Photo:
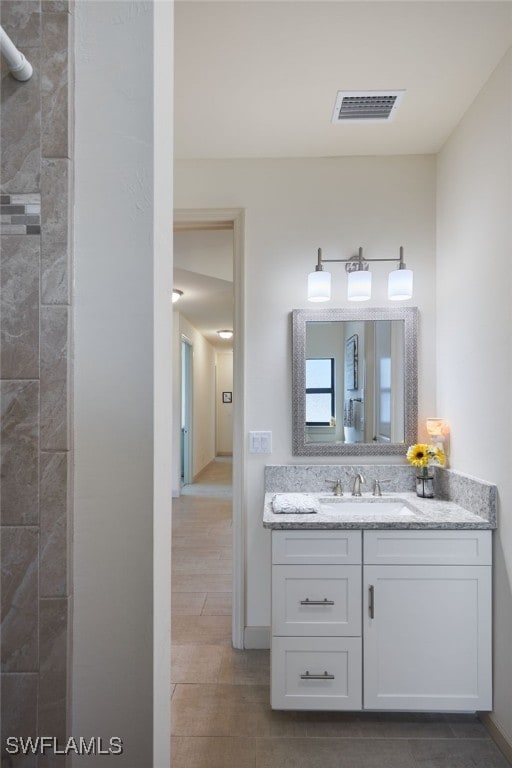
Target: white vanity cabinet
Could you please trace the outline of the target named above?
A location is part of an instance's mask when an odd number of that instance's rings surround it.
[[[302,531],[273,531],[272,540],[272,635],[271,660],[271,704],[274,709],[358,710],[362,705],[361,583],[362,541],[361,531]]]
[[[333,530],[273,530],[272,535],[272,657],[271,702],[274,709],[307,709],[471,711],[492,709],[491,670],[491,530]]]

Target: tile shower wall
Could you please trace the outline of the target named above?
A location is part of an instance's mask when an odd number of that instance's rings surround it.
[[[51,766],[61,764],[58,756],[7,756],[4,750],[5,736],[51,735],[63,740],[68,735],[69,701],[69,669],[72,587],[70,579],[71,491],[72,457],[70,407],[70,284],[71,248],[70,225],[71,133],[70,64],[72,8],[63,0],[1,0],[0,21],[5,30],[34,66],[33,79],[23,84],[14,80],[2,60],[1,79],[1,175],[0,202],[1,290],[0,323],[2,492],[1,499],[1,656],[2,766]]]

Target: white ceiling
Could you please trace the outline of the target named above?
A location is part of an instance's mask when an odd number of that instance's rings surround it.
[[[190,1],[175,2],[175,158],[302,157],[356,155],[437,153],[512,42],[512,2],[379,1],[319,1],[264,2],[202,2]],[[365,90],[407,89],[395,118],[389,123],[331,125],[331,118],[337,90]]]
[[[223,329],[233,329],[233,231],[179,231],[174,233],[174,287],[183,291],[183,295],[175,307],[216,349],[232,349],[233,342],[220,339],[216,331]]]
[[[439,150],[512,43],[512,2],[419,1],[319,0],[197,2],[193,0],[175,2],[175,158],[324,157],[350,155],[429,154]],[[218,340],[215,330],[232,327],[232,232],[182,233],[175,233],[175,286],[185,291],[177,308],[213,345],[226,348],[231,343]],[[384,90],[407,89],[401,105],[391,123],[331,124],[337,90]]]

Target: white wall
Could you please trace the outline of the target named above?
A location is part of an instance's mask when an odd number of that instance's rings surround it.
[[[512,485],[510,439],[512,432],[512,350],[511,339],[512,317],[512,212],[512,55],[509,51],[444,147],[438,158],[437,329],[438,413],[449,420],[451,427],[451,466],[497,484],[500,499],[498,525],[495,538],[494,619],[494,721],[512,746],[512,669],[510,651],[512,632]]]
[[[154,242],[153,284],[154,292],[154,433],[153,566],[153,768],[168,767],[171,761],[171,701],[169,695],[171,685],[171,552],[172,460],[172,400],[169,396],[173,386],[171,349],[173,341],[173,316],[170,298],[173,285],[173,147],[174,103],[173,94],[174,6],[172,2],[153,3],[153,50],[154,76],[153,91],[154,105],[153,116],[154,198],[153,202]]]
[[[306,280],[316,261],[317,247],[322,246],[325,258],[352,255],[361,244],[368,256],[396,256],[400,245],[404,245],[407,263],[415,270],[416,294],[411,304],[420,306],[421,320],[419,414],[423,418],[435,411],[435,308],[434,304],[435,212],[435,157],[394,157],[282,160],[180,161],[175,164],[175,204],[177,208],[246,208],[245,311],[245,413],[247,430],[273,430],[273,455],[248,455],[246,459],[247,587],[246,627],[268,626],[270,622],[270,569],[269,532],[262,529],[263,473],[265,463],[287,463],[295,461],[291,453],[291,364],[289,312],[294,308],[306,308]],[[388,265],[377,265],[374,271],[375,291],[371,306],[387,305],[385,296]],[[348,306],[342,265],[333,265],[336,285],[332,306]]]
[[[233,392],[233,350],[222,351],[216,350],[216,427],[215,431],[216,451],[216,455],[232,455],[233,451],[233,403],[222,403],[222,394],[224,391]]]
[[[124,740],[124,755],[114,758],[118,767],[137,768],[152,764],[152,654],[153,590],[152,552],[153,422],[153,215],[152,200],[153,178],[152,72],[153,68],[153,7],[149,2],[76,3],[75,272],[75,446],[73,716],[73,735],[110,737],[116,735]],[[80,766],[111,764],[108,756],[79,757]]]
[[[233,278],[233,232],[228,230],[192,230],[174,232],[174,267],[185,269],[192,272],[213,277],[217,279],[232,282]]]

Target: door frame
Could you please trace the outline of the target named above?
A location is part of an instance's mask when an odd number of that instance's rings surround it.
[[[243,310],[244,288],[245,212],[243,208],[233,208],[225,209],[210,208],[206,209],[174,209],[173,218],[175,230],[198,229],[229,224],[233,229],[233,271],[234,311],[233,376],[233,502],[232,525],[233,563],[232,586],[232,643],[235,648],[240,649],[244,647],[245,607],[245,460],[244,353],[244,314]]]

